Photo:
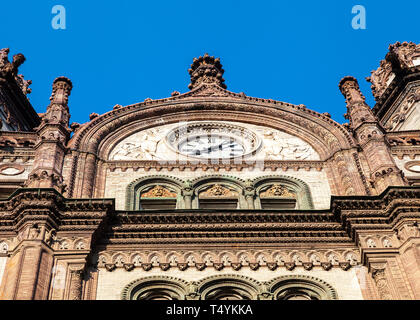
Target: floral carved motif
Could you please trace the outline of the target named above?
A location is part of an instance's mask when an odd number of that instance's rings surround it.
[[[216,184],[210,188],[200,194],[200,198],[202,199],[207,198],[236,198],[238,197],[238,193],[230,190],[222,185]]]
[[[161,186],[158,185],[156,186],[147,192],[142,194],[141,197],[142,198],[176,198],[177,196],[177,194]]]
[[[272,186],[267,190],[261,193],[260,196],[262,198],[296,198],[296,194],[285,187],[277,184],[276,184]]]
[[[392,300],[393,298],[387,281],[385,272],[385,268],[381,268],[379,269],[373,269],[372,274],[373,278],[375,281],[378,291],[379,295],[382,300]]]

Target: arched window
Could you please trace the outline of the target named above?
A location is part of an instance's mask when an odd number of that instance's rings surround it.
[[[200,209],[226,209],[233,210],[239,208],[239,202],[238,204],[239,197],[239,193],[233,189],[223,185],[217,184],[209,185],[201,189],[198,193],[198,201]]]
[[[218,276],[213,276],[202,280],[199,286],[198,291],[202,300],[256,300],[259,292],[259,283],[253,279],[242,276],[232,275],[222,275]]]
[[[282,210],[284,209],[291,210],[295,209],[300,210],[308,210],[313,209],[313,204],[310,189],[304,181],[293,177],[281,176],[267,176],[254,179],[253,183],[256,195],[255,204],[255,209]]]
[[[296,275],[292,276],[284,276],[271,280],[268,286],[269,291],[272,293],[275,300],[333,300],[337,299],[337,294],[333,287],[324,281],[313,277],[301,275]]]
[[[207,294],[206,299],[207,300],[251,300],[251,295],[250,297],[249,293],[244,290],[232,287],[221,287],[223,288],[219,288],[215,289]]]
[[[152,289],[145,291],[142,292],[136,295],[135,296],[133,300],[179,300],[179,298],[178,294],[170,290],[164,289],[159,289],[155,288],[157,289]]]
[[[315,292],[308,290],[300,288],[292,288],[294,289],[289,289],[285,290],[277,295],[277,300],[320,300],[320,296]]]
[[[184,203],[181,190],[182,190],[182,181],[178,179],[165,176],[151,176],[149,177],[141,178],[134,181],[127,186],[126,209],[129,210],[171,210],[184,208]]]
[[[279,184],[274,184],[272,185],[267,185],[261,188],[259,196],[260,199],[261,209],[295,209],[297,204],[297,197],[296,193],[290,190],[286,187]]]
[[[243,181],[235,177],[214,175],[212,176],[207,176],[196,179],[192,181],[192,186],[194,193],[192,203],[192,208],[195,209],[230,210],[241,209],[247,209],[247,204],[244,195],[244,188]]]
[[[121,296],[123,300],[185,300],[187,282],[176,278],[161,276],[163,277],[150,277],[138,280],[132,282],[123,289]]]
[[[167,209],[171,210],[176,209],[177,201],[177,195],[176,191],[169,187],[165,187],[158,185],[151,185],[141,190],[140,195],[140,201],[139,210],[162,210]]]

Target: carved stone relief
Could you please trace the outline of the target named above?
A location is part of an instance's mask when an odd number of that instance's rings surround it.
[[[166,135],[172,133],[174,129],[181,125],[186,126],[183,122],[182,124],[172,124],[150,129],[136,133],[117,144],[110,154],[109,159],[114,161],[135,160],[183,160],[188,158],[182,154],[178,154],[174,148],[170,147]],[[262,142],[261,146],[251,158],[270,160],[320,160],[319,156],[316,152],[310,145],[299,138],[277,130],[269,128],[241,123],[228,123],[232,126],[236,126],[245,128],[251,133],[242,137],[248,140],[253,134],[257,135]],[[260,143],[255,142],[257,146]],[[224,122],[219,123],[224,125]],[[209,122],[202,122],[208,124]]]
[[[342,251],[318,251],[316,252],[303,250],[301,251],[269,251],[243,252],[227,251],[219,252],[215,251],[193,252],[184,253],[179,251],[166,254],[163,252],[141,252],[107,251],[100,254],[97,261],[98,268],[104,268],[110,272],[117,268],[121,268],[129,264],[131,270],[140,267],[147,271],[156,268],[166,271],[173,267],[183,271],[189,268],[194,268],[200,271],[212,267],[219,271],[230,267],[235,270],[239,270],[246,267],[255,271],[262,267],[266,267],[273,271],[280,267],[290,270],[301,267],[308,271],[317,266],[321,266],[324,270],[330,270],[336,266],[346,271],[354,266],[359,265],[360,261],[360,255],[355,251],[344,250]]]

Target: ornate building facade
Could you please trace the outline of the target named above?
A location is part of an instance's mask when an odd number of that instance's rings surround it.
[[[305,107],[227,91],[220,60],[207,55],[194,60],[190,70],[191,82],[187,93],[175,92],[168,98],[124,106],[117,105],[104,115],[92,113],[87,124],[70,123],[69,97],[73,87],[69,79],[60,76],[53,83],[51,101],[44,114],[37,114],[27,98],[30,82],[17,73],[25,58],[19,53],[9,62],[9,48],[0,52],[0,299],[100,300],[111,299],[172,300],[391,299],[420,299],[420,46],[413,43],[396,43],[369,78],[376,101],[374,108],[368,106],[355,78],[346,77],[338,84],[347,104],[346,125],[333,121],[328,113],[321,114]]]

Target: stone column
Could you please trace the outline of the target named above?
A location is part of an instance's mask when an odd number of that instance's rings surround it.
[[[68,299],[71,300],[82,300],[82,287],[83,281],[84,265],[80,264],[81,265],[70,265],[69,268],[70,277],[69,292]]]

